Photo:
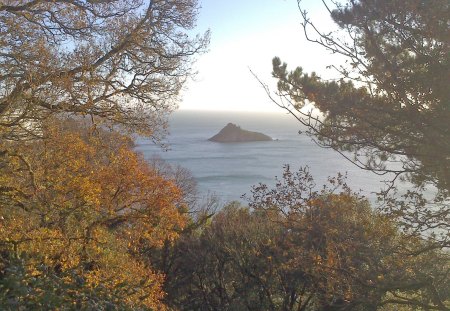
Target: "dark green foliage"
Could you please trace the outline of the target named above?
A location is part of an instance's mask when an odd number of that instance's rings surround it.
[[[277,103],[295,115],[299,121],[308,127],[308,134],[317,139],[321,145],[335,149],[362,168],[384,176],[391,181],[387,190],[381,193],[388,209],[403,218],[405,227],[420,232],[438,228],[437,232],[444,247],[449,233],[450,149],[450,37],[448,33],[450,14],[450,3],[445,0],[424,1],[418,0],[396,1],[374,0],[360,0],[339,4],[329,13],[340,29],[337,33],[328,34],[320,33],[308,18],[306,12],[302,11],[304,27],[309,40],[318,43],[334,53],[342,54],[347,60],[343,66],[333,66],[339,71],[338,81],[325,81],[315,74],[304,73],[301,67],[290,72],[278,57],[273,60],[273,76],[278,79],[278,92],[288,100],[288,104]],[[389,197],[398,180],[406,180],[414,184],[402,199]],[[307,102],[311,102],[324,113],[324,117],[316,117],[302,110]],[[434,189],[434,198],[424,192]]]

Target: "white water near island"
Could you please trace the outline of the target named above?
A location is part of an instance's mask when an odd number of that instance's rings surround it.
[[[307,135],[297,133],[302,130],[302,125],[291,116],[281,113],[269,113],[177,111],[170,117],[170,135],[166,138],[166,142],[169,146],[169,150],[165,151],[160,147],[149,141],[141,138],[137,139],[136,150],[143,153],[145,158],[160,157],[172,164],[177,164],[190,170],[197,181],[201,193],[205,195],[209,193],[217,195],[223,203],[234,200],[242,200],[241,195],[250,194],[251,186],[260,183],[275,184],[275,176],[282,176],[283,166],[288,163],[293,171],[302,166],[309,166],[318,187],[324,184],[329,176],[335,176],[338,172],[347,173],[348,178],[347,183],[355,191],[361,190],[362,194],[372,200],[376,199],[374,193],[384,187],[383,181],[388,177],[379,176],[371,172],[362,170],[351,163],[333,150],[319,147]],[[247,130],[260,132],[272,137],[274,141],[268,141],[237,143],[220,143],[207,141],[229,122],[238,124]]]

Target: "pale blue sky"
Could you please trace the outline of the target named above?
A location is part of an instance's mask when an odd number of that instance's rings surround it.
[[[275,82],[271,77],[271,61],[274,56],[278,56],[292,67],[299,65],[308,71],[324,72],[327,65],[331,64],[333,60],[329,54],[321,48],[306,41],[300,23],[301,19],[296,0],[231,0],[227,1],[209,0],[200,0],[201,8],[196,30],[200,33],[210,28],[212,35],[208,54],[201,56],[195,66],[198,73],[194,81],[189,81],[183,94],[183,98],[179,109],[234,110],[257,111],[273,111],[278,109],[268,99],[260,85],[250,73],[249,68],[270,85],[275,86]],[[308,9],[315,21],[322,26],[326,27],[332,24],[327,13],[318,0],[303,0],[304,7]]]

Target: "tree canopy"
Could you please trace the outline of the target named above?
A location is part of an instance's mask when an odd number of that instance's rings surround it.
[[[192,72],[191,65],[197,55],[205,51],[210,34],[191,36],[198,11],[197,0],[124,0],[102,1],[25,0],[21,1],[1,1],[0,6],[0,308],[7,310],[35,309],[134,310],[165,309],[163,285],[165,275],[156,269],[142,251],[149,248],[157,249],[174,242],[187,223],[187,200],[194,188],[189,175],[169,176],[150,165],[132,149],[132,134],[145,135],[158,142],[166,132],[167,115],[176,108],[180,89]]]
[[[294,172],[286,167],[283,176],[272,186],[261,184],[253,187],[252,196],[248,198],[250,208],[242,206],[236,202],[228,205],[214,216],[211,221],[196,230],[184,235],[171,249],[171,261],[174,274],[169,274],[165,286],[169,306],[183,310],[400,310],[404,304],[409,310],[426,309],[446,310],[450,297],[448,282],[448,254],[437,250],[422,253],[419,257],[411,253],[407,256],[405,251],[415,250],[418,244],[429,245],[426,241],[405,234],[398,230],[396,221],[371,208],[368,202],[347,188],[342,177],[333,178],[320,190],[316,190],[314,181],[307,168]]]
[[[129,148],[127,140],[118,135],[114,137],[81,136],[80,129],[66,129],[55,120],[52,126],[44,131],[47,140],[11,147],[6,155],[6,164],[0,170],[0,185],[3,191],[0,197],[1,211],[0,244],[2,248],[1,265],[3,275],[0,281],[4,307],[13,308],[15,304],[53,309],[58,306],[68,307],[75,303],[76,308],[103,308],[108,304],[138,308],[143,307],[162,308],[160,301],[164,295],[161,288],[164,277],[140,256],[139,249],[144,246],[161,247],[165,241],[173,241],[186,222],[184,212],[186,208],[182,200],[181,192],[175,184],[159,175],[140,157]],[[15,285],[14,278],[20,279],[21,286]]]
[[[449,262],[449,217],[450,151],[449,122],[449,3],[445,0],[359,0],[323,2],[341,31],[323,34],[300,7],[307,38],[347,58],[348,63],[334,67],[341,74],[336,81],[325,81],[316,74],[305,74],[300,67],[291,72],[277,57],[273,61],[273,76],[278,79],[278,105],[286,109],[308,128],[308,133],[321,145],[335,149],[361,167],[392,178],[390,187],[382,193],[386,209],[374,209],[367,200],[347,187],[341,174],[319,189],[306,167],[294,173],[288,166],[273,186],[262,184],[254,186],[246,208],[235,201],[213,216],[214,201],[199,202],[191,173],[158,160],[147,161],[133,150],[132,134],[144,134],[158,142],[166,130],[166,116],[175,108],[182,85],[189,76],[193,59],[207,47],[208,35],[190,37],[198,9],[196,0],[20,0],[7,0],[0,3],[0,309],[85,310],[369,310],[448,310],[450,301]],[[391,195],[399,178],[412,183],[401,199]],[[302,109],[311,101],[324,115],[319,117]],[[432,199],[426,191],[431,185],[436,190]]]
[[[388,196],[398,180],[405,180],[413,184],[402,202],[384,197],[385,202],[399,215],[405,216],[405,223],[419,231],[439,228],[438,232],[448,234],[450,177],[450,91],[448,84],[450,73],[450,38],[448,34],[448,23],[450,16],[450,4],[444,0],[428,1],[414,0],[402,1],[363,0],[343,2],[323,2],[338,28],[337,32],[325,33],[320,31],[320,26],[314,23],[298,1],[303,20],[302,24],[308,40],[317,43],[329,51],[344,56],[346,62],[341,65],[332,65],[338,72],[337,80],[323,80],[315,73],[304,73],[300,66],[291,72],[279,58],[273,58],[273,75],[278,81],[278,98],[271,97],[277,104],[290,112],[307,127],[307,131],[320,145],[333,148],[360,167],[385,176],[391,183],[383,194]],[[324,115],[319,117],[302,108],[312,102]],[[433,201],[423,190],[437,189]]]
[[[0,129],[1,139],[15,139],[37,133],[42,120],[55,113],[89,116],[99,122],[114,125],[158,139],[165,130],[167,114],[175,108],[179,92],[185,80],[191,73],[191,64],[194,56],[205,50],[210,34],[191,38],[187,33],[194,26],[197,13],[197,0],[174,0],[155,1],[134,0],[96,1],[3,1],[0,5]]]

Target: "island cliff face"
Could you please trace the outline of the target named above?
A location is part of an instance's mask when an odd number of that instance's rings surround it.
[[[219,133],[209,139],[209,141],[220,142],[224,143],[239,142],[264,141],[270,141],[273,139],[266,135],[261,133],[244,130],[238,126],[232,123],[228,123]]]

